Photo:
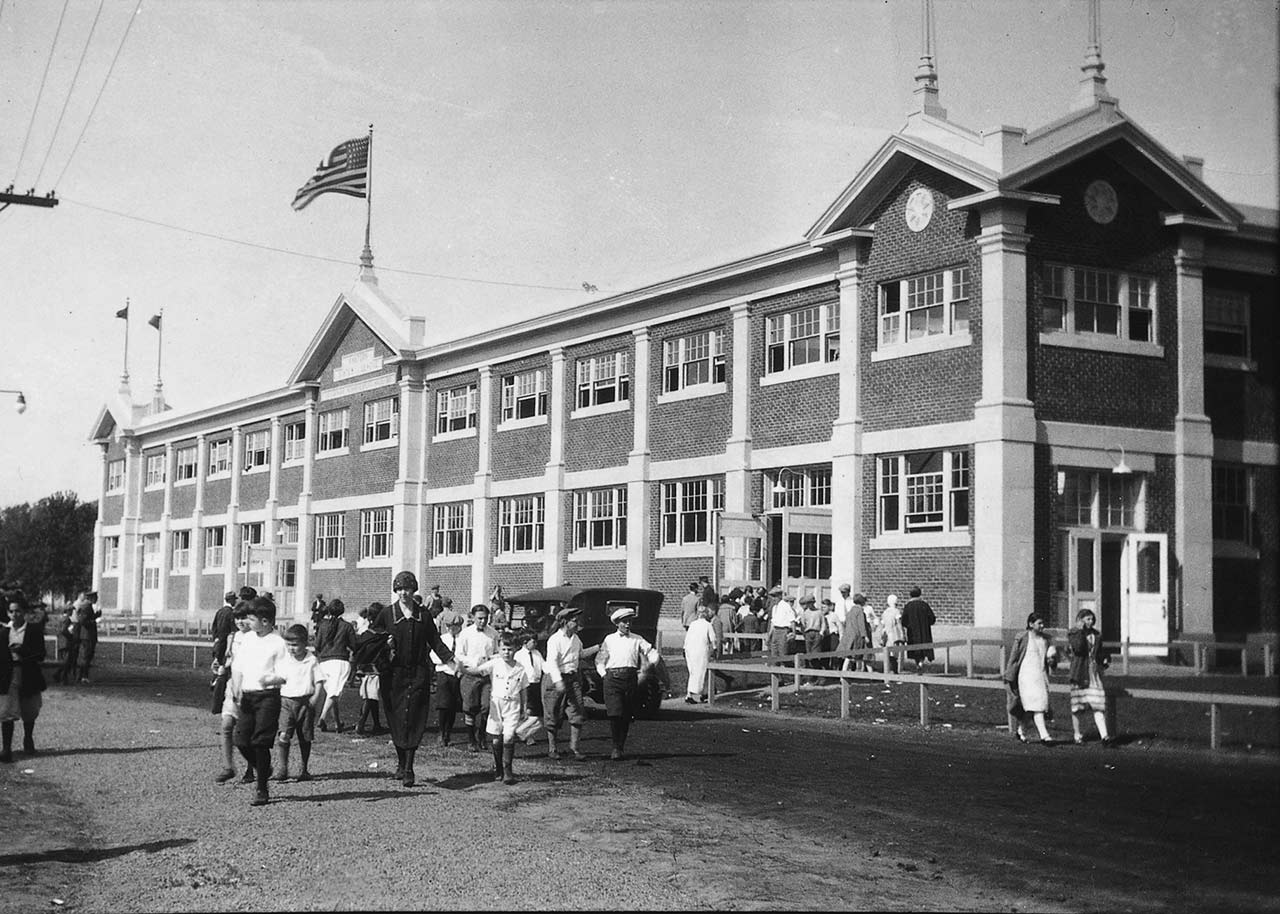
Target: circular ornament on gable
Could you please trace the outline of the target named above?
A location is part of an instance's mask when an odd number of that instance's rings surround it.
[[[1114,188],[1108,181],[1099,179],[1089,184],[1085,191],[1084,200],[1087,213],[1094,222],[1101,224],[1110,224],[1115,218],[1118,211],[1118,198]]]
[[[905,215],[907,227],[914,232],[918,232],[924,229],[929,223],[933,214],[934,204],[931,192],[925,188],[916,188],[908,197],[905,207]]]

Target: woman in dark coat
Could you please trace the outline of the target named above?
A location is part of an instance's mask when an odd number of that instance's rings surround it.
[[[3,739],[0,762],[12,762],[12,742],[16,721],[21,719],[24,726],[24,752],[32,756],[36,751],[33,738],[34,726],[42,705],[42,692],[48,688],[40,665],[46,656],[44,614],[40,605],[29,607],[20,595],[9,596],[7,617],[0,629],[0,636],[6,640],[0,652],[0,729]]]
[[[392,621],[387,627],[388,661],[380,676],[381,698],[398,761],[396,775],[407,788],[415,785],[414,756],[427,727],[430,709],[430,692],[435,670],[430,656],[433,649],[444,662],[452,661],[454,654],[442,640],[431,616],[413,599],[419,585],[413,573],[403,571],[395,577],[393,586],[398,600],[390,608]]]

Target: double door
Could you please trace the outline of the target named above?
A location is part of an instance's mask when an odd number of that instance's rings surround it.
[[[1060,535],[1060,559],[1063,563],[1059,593],[1066,616],[1058,622],[1072,626],[1078,612],[1087,609],[1093,612],[1105,641],[1131,641],[1133,655],[1164,656],[1169,639],[1168,536],[1162,533],[1120,533],[1081,528],[1065,528]]]

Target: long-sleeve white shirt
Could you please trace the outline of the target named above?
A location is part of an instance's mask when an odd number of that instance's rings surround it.
[[[646,660],[652,664],[656,664],[660,658],[658,651],[643,638],[633,633],[624,636],[619,632],[615,632],[604,639],[596,656],[597,671],[603,677],[608,669],[640,669]]]
[[[527,675],[529,684],[537,685],[541,683],[546,669],[544,658],[536,649],[531,650],[525,646],[514,653],[514,659],[524,668]]]
[[[545,669],[554,684],[562,682],[565,676],[575,674],[579,668],[583,646],[578,634],[569,635],[562,629],[553,633],[548,639]]]
[[[486,662],[497,654],[497,642],[496,635],[490,628],[478,629],[473,625],[467,625],[458,635],[454,646],[455,656],[462,662],[465,669],[469,670]]]

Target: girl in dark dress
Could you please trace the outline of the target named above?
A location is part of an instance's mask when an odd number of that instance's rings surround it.
[[[407,788],[415,785],[414,757],[427,726],[430,708],[430,692],[434,671],[431,655],[432,649],[445,662],[452,661],[454,654],[442,640],[432,618],[413,598],[419,588],[415,575],[403,570],[393,579],[397,600],[391,608],[392,621],[388,628],[387,642],[389,649],[388,661],[380,677],[381,696],[392,741],[396,749],[398,764],[396,775]]]
[[[46,656],[44,621],[42,605],[29,606],[20,595],[12,595],[7,600],[8,616],[0,627],[0,637],[4,637],[4,644],[0,646],[0,731],[3,737],[0,762],[12,762],[12,744],[16,720],[22,720],[24,729],[24,753],[35,755],[34,726],[42,705],[42,693],[47,687],[41,665]]]

